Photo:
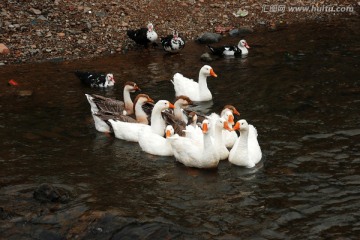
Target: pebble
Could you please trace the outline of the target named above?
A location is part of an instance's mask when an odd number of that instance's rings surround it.
[[[0,43],[0,54],[1,54],[5,55],[10,53],[10,52],[9,48],[5,45],[6,44]]]

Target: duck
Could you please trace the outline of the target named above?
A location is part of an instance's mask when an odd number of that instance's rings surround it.
[[[134,30],[128,30],[127,33],[128,37],[134,41],[135,41],[135,43],[139,45],[143,45],[146,48],[148,48],[149,43],[152,43],[154,47],[155,46],[157,45],[156,41],[158,38],[158,36],[154,29],[154,27],[152,23],[148,23],[147,28],[142,28]]]
[[[262,157],[262,153],[261,148],[257,139],[258,135],[256,128],[252,125],[248,123],[245,119],[240,119],[242,120],[237,121],[233,129],[234,130],[239,130],[241,136],[237,140],[233,147],[230,151],[229,158],[229,162],[233,164],[238,166],[242,166],[248,168],[253,168],[260,161]]]
[[[131,98],[130,94],[141,90],[135,82],[129,81],[124,84],[123,95],[124,101],[117,100],[112,98],[109,98],[95,94],[85,94],[86,97],[91,107],[91,111],[96,112],[102,111],[109,114],[120,115],[129,115],[134,114],[134,104]]]
[[[217,168],[220,160],[220,155],[216,148],[213,140],[210,133],[210,128],[214,127],[221,131],[221,129],[225,127],[226,120],[222,118],[216,119],[205,119],[202,123],[203,140],[201,145],[193,139],[176,135],[169,137],[170,143],[172,147],[175,159],[179,162],[183,164],[188,167],[201,168]],[[212,124],[211,121],[216,121]]]
[[[212,95],[207,85],[207,77],[210,76],[217,77],[217,75],[214,71],[212,67],[208,65],[204,65],[199,72],[198,83],[193,80],[185,77],[181,73],[176,73],[171,81],[174,86],[176,96],[184,95],[188,97],[193,101],[208,101],[212,100]]]
[[[161,112],[165,110],[165,109],[174,108],[173,104],[166,100],[159,100],[154,106],[151,113],[151,117],[149,121],[150,125],[146,124],[143,122],[130,122],[122,121],[115,119],[110,119],[109,122],[113,128],[114,134],[116,138],[128,141],[135,142],[139,142],[139,133],[144,131],[144,128],[151,128],[152,132],[160,136],[164,136],[164,130],[166,126],[165,120],[162,117]],[[138,111],[143,114],[144,119],[146,117],[146,113],[142,110],[142,106],[149,101],[143,97],[139,103],[135,105],[135,113],[138,114]]]
[[[162,115],[168,125],[172,125],[176,134],[180,134],[178,135],[183,136],[186,134],[182,131],[185,129],[188,122],[188,118],[184,111],[189,105],[193,104],[193,103],[189,97],[182,95],[177,97],[176,96],[176,100],[174,103],[174,109],[172,112],[168,111],[164,111],[163,110]]]
[[[97,111],[91,110],[96,130],[100,132],[109,133],[113,132],[114,128],[113,128],[109,120],[116,121],[114,120],[129,123],[138,123],[148,125],[149,123],[149,117],[147,113],[143,109],[146,104],[155,102],[146,94],[138,94],[134,101],[134,106],[135,118],[131,117],[133,116],[118,114],[114,114],[113,112],[103,111],[101,110]]]
[[[174,31],[174,33],[165,37],[161,38],[161,43],[164,50],[169,53],[177,53],[181,51],[185,46],[185,44],[184,40],[180,37],[179,38],[178,32]]]
[[[97,87],[101,88],[105,88],[114,86],[115,82],[115,81],[114,77],[112,73],[103,73],[84,71],[75,71],[75,75],[79,78],[84,85],[94,88]]]
[[[155,133],[150,129],[152,128],[143,128],[139,133],[139,145],[142,150],[143,151],[150,154],[160,156],[173,156],[173,151],[169,141],[168,138],[174,135],[174,129],[172,125],[167,125],[165,129],[165,137],[159,135]]]
[[[246,40],[242,39],[243,40],[240,40],[237,46],[227,46],[213,47],[208,45],[208,47],[210,50],[212,54],[220,56],[244,56],[248,54],[248,49],[251,47],[247,44]]]

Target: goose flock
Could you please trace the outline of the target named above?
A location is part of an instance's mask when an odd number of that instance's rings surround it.
[[[133,101],[131,94],[141,91],[139,87],[135,82],[125,82],[123,93],[123,100],[109,98],[96,94],[85,94],[86,98],[90,105],[90,109],[94,122],[96,131],[113,134],[116,138],[127,141],[137,142],[142,151],[153,155],[164,156],[172,156],[179,162],[188,167],[201,168],[216,168],[221,160],[227,160],[234,165],[252,168],[262,159],[262,153],[257,138],[257,129],[243,118],[235,122],[235,116],[241,115],[233,105],[225,105],[220,113],[212,113],[208,115],[204,115],[187,108],[195,102],[207,101],[212,100],[212,94],[207,84],[207,77],[218,77],[212,67],[206,64],[199,70],[198,81],[188,78],[180,73],[175,73],[171,81],[173,85],[176,99],[174,104],[167,100],[159,100],[155,101],[146,94],[138,92]],[[113,74],[100,74],[76,71],[76,74],[83,83],[92,87],[108,87],[113,86],[115,82]],[[135,30],[130,30],[126,33],[131,39],[147,48],[149,44],[155,44],[157,35],[151,22],[147,27]],[[245,40],[241,40],[238,46],[209,47],[214,54],[225,55],[247,54],[249,47]],[[165,51],[173,53],[179,52],[185,44],[175,31],[173,34],[161,39]]]

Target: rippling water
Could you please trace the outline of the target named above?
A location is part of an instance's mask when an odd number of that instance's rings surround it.
[[[162,238],[197,239],[303,239],[338,238],[355,239],[360,235],[360,126],[359,21],[355,19],[332,25],[302,25],[289,29],[245,36],[252,50],[247,58],[225,58],[210,63],[219,78],[208,78],[208,84],[214,95],[213,102],[197,106],[197,110],[207,113],[220,110],[225,104],[233,104],[241,113],[241,118],[245,118],[258,129],[260,145],[263,151],[263,160],[253,169],[243,169],[223,160],[216,171],[190,169],[176,163],[172,157],[158,157],[143,153],[137,144],[125,142],[95,131],[84,93],[97,93],[110,97],[122,98],[122,84],[126,81],[134,81],[154,99],[174,100],[174,91],[170,79],[176,71],[196,79],[203,64],[198,57],[207,50],[205,45],[189,43],[180,56],[167,56],[161,50],[145,51],[131,51],[126,54],[83,61],[44,63],[1,67],[0,124],[1,133],[0,154],[0,234],[7,239],[72,239],[76,237],[84,239]],[[78,69],[85,70],[112,71],[118,84],[111,90],[88,89],[81,85],[71,72]],[[32,192],[40,183],[48,183],[70,190],[75,197],[67,204],[40,204],[32,198]],[[19,97],[13,87],[5,85],[10,78],[19,82],[19,90],[33,90],[32,97]],[[230,38],[222,42],[236,43],[238,39]]]

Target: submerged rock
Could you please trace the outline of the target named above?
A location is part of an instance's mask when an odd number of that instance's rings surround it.
[[[65,203],[69,202],[72,198],[70,192],[69,192],[64,189],[59,188],[54,186],[50,184],[44,183],[39,186],[34,190],[33,197],[37,200],[43,203],[50,202],[56,202]]]
[[[206,43],[204,44],[212,43],[216,43],[220,41],[222,37],[220,34],[207,32],[205,33],[198,38],[197,39],[198,42],[201,43]]]

